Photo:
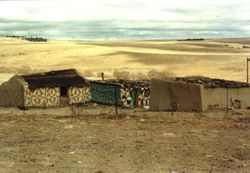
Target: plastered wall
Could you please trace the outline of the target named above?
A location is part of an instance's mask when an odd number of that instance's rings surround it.
[[[151,91],[150,110],[155,111],[167,111],[171,109],[171,105],[176,105],[176,111],[202,111],[202,105],[201,86],[197,85],[183,83],[171,82],[164,80],[153,79],[152,81],[151,79]]]
[[[237,100],[241,101],[240,102],[241,108],[245,108],[249,106],[250,106],[250,88],[234,88],[228,89],[228,97],[227,96],[227,89],[225,88],[202,88],[202,98],[203,104],[202,102],[203,107],[203,111],[205,111],[211,109],[223,109],[227,107],[227,103],[228,105],[228,107],[233,107],[237,108],[238,104],[237,105]],[[228,99],[228,103],[227,100],[227,98]]]

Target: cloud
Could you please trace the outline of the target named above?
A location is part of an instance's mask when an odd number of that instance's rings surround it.
[[[237,37],[250,36],[245,27],[241,29],[241,25],[250,27],[248,25],[244,25],[249,23],[249,21],[241,21],[233,24],[229,23],[213,24],[206,27],[207,23],[187,23],[184,27],[182,22],[172,22],[162,23],[162,21],[115,21],[111,20],[89,21],[74,21],[52,22],[18,21],[12,22],[10,23],[0,19],[0,35],[19,35],[42,36],[47,38],[76,39],[94,40],[121,39],[129,40],[134,39],[138,40],[149,39],[185,38],[190,37],[204,37],[208,38],[219,37]],[[226,25],[230,26],[225,29]],[[203,24],[203,27],[199,26]]]
[[[250,12],[248,8],[250,4],[249,0],[211,0],[207,1],[193,0],[186,1],[182,0],[169,1],[167,0],[128,0],[124,1],[110,0],[100,1],[102,0],[80,1],[73,0],[69,1],[53,0],[55,1],[46,1],[0,1],[0,35],[7,35],[15,34],[26,35],[36,35],[51,38],[84,39],[157,39],[176,38],[199,37],[250,37],[250,29],[249,25],[250,19]]]

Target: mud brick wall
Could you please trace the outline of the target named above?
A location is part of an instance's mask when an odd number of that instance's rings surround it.
[[[51,88],[40,88],[32,90],[30,90],[27,86],[24,91],[24,106],[27,107],[55,107],[60,106],[60,89],[59,87]]]
[[[70,87],[68,90],[69,104],[73,104],[82,103],[89,102],[90,100],[90,88],[88,87]]]
[[[239,108],[237,105],[237,107],[232,103],[236,100],[240,101],[241,108],[246,108],[250,106],[250,88],[245,88],[247,87],[243,88],[230,88],[229,87],[228,92],[226,88],[203,88],[202,90],[203,110],[218,109],[224,109],[228,107],[226,106],[230,107]],[[227,100],[228,98],[228,102]]]
[[[201,86],[197,85],[183,83],[175,82],[171,82],[164,80],[153,79],[152,81],[151,79],[151,92],[150,109],[153,111],[166,111],[170,110],[173,105],[176,105],[176,111],[202,111],[202,101],[201,90]]]
[[[127,108],[132,107],[132,98],[131,91],[132,93],[132,88],[121,88],[121,99],[122,97],[121,102],[122,107],[126,107]]]
[[[142,107],[142,108],[146,106],[149,106],[150,102],[150,88],[148,87],[142,87],[138,89],[137,105],[137,107]]]
[[[150,88],[148,87],[144,87],[128,88],[124,88],[124,86],[121,90],[122,106],[125,107],[133,107],[134,104],[136,106],[134,107],[138,107],[142,108],[146,106],[149,106],[150,96]],[[134,90],[136,97],[136,98],[134,101],[132,94],[133,90]],[[134,102],[136,103],[133,103]]]
[[[10,80],[5,83],[3,83],[0,87],[0,106],[7,107],[14,107],[23,106],[24,102],[24,94],[23,96],[24,89],[23,84],[22,86],[20,79],[17,77],[15,76],[10,79]]]

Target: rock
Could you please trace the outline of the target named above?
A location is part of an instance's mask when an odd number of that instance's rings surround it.
[[[176,171],[170,171],[170,173],[179,173]]]
[[[103,173],[103,171],[99,170],[97,171],[94,172],[96,173]]]
[[[242,164],[237,167],[242,167],[246,168],[248,166],[246,164]]]
[[[140,121],[141,122],[146,122],[146,119],[141,118]]]
[[[126,116],[125,119],[130,119],[130,116]]]
[[[142,107],[146,110],[149,110],[151,108],[147,105],[145,105]]]
[[[177,135],[173,133],[164,133],[163,136],[174,137],[178,136]]]
[[[72,129],[73,127],[73,125],[68,125],[64,126],[64,129]]]
[[[67,154],[75,154],[75,152],[70,152]]]

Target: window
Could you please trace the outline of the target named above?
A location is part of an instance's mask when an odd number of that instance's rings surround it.
[[[69,88],[65,87],[60,87],[60,96],[68,97],[67,96],[67,89]]]

